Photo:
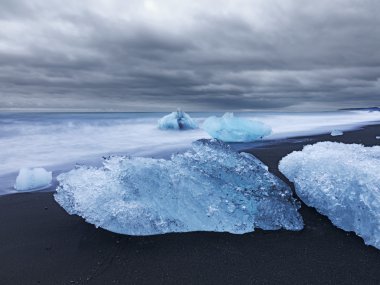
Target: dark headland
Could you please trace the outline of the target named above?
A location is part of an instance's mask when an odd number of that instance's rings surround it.
[[[135,237],[119,235],[96,228],[76,216],[69,216],[53,199],[53,193],[38,193],[16,194],[0,197],[0,285],[15,284],[179,284],[380,284],[380,250],[365,245],[362,239],[351,233],[347,233],[333,226],[329,220],[303,204],[300,210],[305,222],[305,229],[299,232],[283,231],[267,231],[257,230],[251,234],[237,235],[222,233],[199,232],[143,237]],[[271,171],[289,183],[278,171],[277,166],[280,159],[287,154],[295,150],[300,150],[304,145],[320,141],[338,141],[348,143],[359,143],[369,146],[380,144],[375,137],[380,135],[380,125],[373,125],[335,137],[324,135],[286,140],[248,150],[266,163]]]
[[[368,107],[366,108],[349,108],[341,109],[339,110],[346,111],[369,111],[371,112],[380,111],[380,107]]]

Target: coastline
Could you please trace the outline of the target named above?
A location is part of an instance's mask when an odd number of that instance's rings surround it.
[[[0,276],[1,284],[180,284],[277,284],[303,283],[314,284],[380,284],[380,251],[364,244],[363,240],[352,233],[348,233],[335,227],[328,219],[302,203],[301,212],[306,226],[301,232],[256,230],[252,233],[241,235],[222,233],[199,232],[140,237],[120,235],[96,228],[76,216],[69,216],[53,199],[52,192],[35,192],[0,196]],[[301,150],[304,145],[324,141],[334,141],[348,143],[359,143],[367,146],[380,145],[380,140],[375,139],[380,133],[380,124],[363,127],[354,131],[345,132],[343,136],[332,137],[328,134],[290,139],[267,145],[261,145],[245,151],[253,154],[267,165],[270,171],[294,187],[277,169],[279,160],[292,151]]]

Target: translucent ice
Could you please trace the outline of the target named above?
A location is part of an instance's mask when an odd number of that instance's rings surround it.
[[[177,129],[175,130],[184,129],[194,129],[198,128],[198,126],[196,122],[186,113],[178,109],[177,111],[165,116],[158,121],[159,128],[162,129]]]
[[[226,113],[220,118],[213,116],[206,119],[202,126],[202,128],[214,138],[218,139],[225,142],[251,142],[268,135],[271,133],[271,128],[263,123],[258,121],[254,121],[244,118],[234,117],[233,113]]]
[[[182,154],[173,155],[171,160],[145,158],[113,157],[106,159],[102,168],[80,167],[58,177],[59,185],[54,199],[69,213],[81,216],[88,222],[114,232],[133,235],[150,235],[170,232],[211,231],[239,233],[251,232],[257,227],[269,230],[281,229],[300,230],[303,226],[302,218],[297,211],[298,205],[292,196],[291,189],[282,181],[267,171],[266,167],[260,161],[250,154],[234,152],[226,145],[218,141],[201,140],[193,143],[192,150]]]
[[[34,189],[44,188],[50,185],[52,180],[52,172],[48,172],[43,168],[22,168],[19,172],[18,177],[17,175],[15,186],[14,186],[16,190],[23,191]]]
[[[343,132],[339,130],[334,130],[331,132],[331,136],[339,136],[343,135]]]
[[[353,231],[363,238],[366,244],[372,245],[380,249],[380,146],[368,147],[355,144],[347,144],[328,142],[322,142],[306,146],[302,151],[294,152],[282,159],[278,168],[287,176],[289,180],[294,182],[297,194],[306,204],[316,208],[322,214],[326,215],[337,226],[347,231]]]

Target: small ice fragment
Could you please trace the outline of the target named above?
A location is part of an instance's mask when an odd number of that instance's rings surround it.
[[[21,168],[17,177],[16,180],[15,186],[14,186],[16,190],[21,191],[25,191],[35,189],[39,189],[44,188],[50,185],[52,180],[52,172],[48,172],[43,168]]]
[[[214,138],[226,142],[251,142],[264,137],[271,133],[271,128],[263,123],[259,121],[255,121],[243,118],[234,117],[233,113],[225,113],[221,118],[213,116],[206,119],[202,126],[205,131]]]
[[[332,223],[346,231],[353,231],[364,239],[365,243],[380,248],[380,146],[368,147],[356,144],[348,144],[329,142],[322,142],[305,146],[302,151],[295,151],[280,160],[279,169],[288,179],[294,183],[297,194],[307,205],[314,207],[322,214],[328,216]]]
[[[339,130],[334,129],[331,133],[331,136],[339,136],[343,135],[343,132]]]
[[[173,129],[177,130],[181,129],[185,130],[186,129],[194,129],[198,128],[198,126],[196,122],[186,113],[178,109],[177,111],[163,117],[158,121],[158,125],[160,129]]]
[[[380,136],[376,136],[376,139],[380,139]]]

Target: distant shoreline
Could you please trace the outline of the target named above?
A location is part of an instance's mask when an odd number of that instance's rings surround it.
[[[350,108],[338,109],[338,111],[342,110],[343,111],[380,111],[380,107],[369,107],[365,108]]]
[[[0,113],[160,113],[171,113],[175,109],[170,109],[154,111],[147,111],[115,110],[93,109],[47,109],[43,108],[39,109],[37,108],[23,109],[17,108],[13,109],[5,108],[0,108]],[[307,110],[298,111],[290,110],[268,109],[235,110],[193,110],[183,109],[188,113],[223,113],[227,112],[242,113],[300,113],[322,113],[327,112],[350,111],[380,111],[380,107],[365,107],[361,108],[343,108],[333,109],[325,110],[327,109]]]

